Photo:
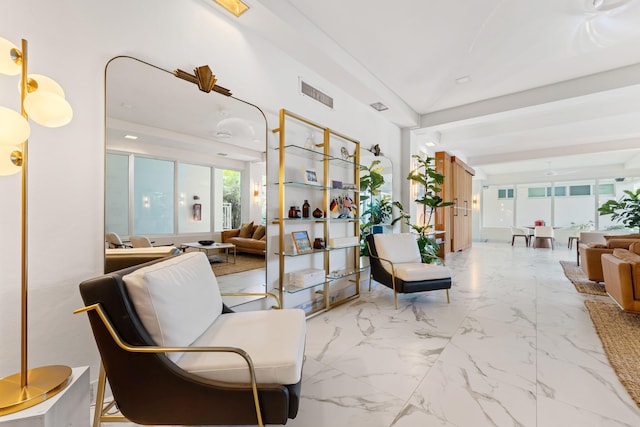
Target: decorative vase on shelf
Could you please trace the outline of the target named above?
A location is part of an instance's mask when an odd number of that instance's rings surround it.
[[[313,213],[312,214],[314,218],[322,218],[324,214],[324,213],[321,209],[317,208],[313,211]]]
[[[302,206],[302,217],[305,218],[309,218],[310,214],[310,205],[308,202],[308,200],[304,200],[304,204]]]

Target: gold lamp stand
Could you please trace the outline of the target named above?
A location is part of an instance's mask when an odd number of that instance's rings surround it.
[[[28,327],[27,316],[27,275],[28,271],[27,264],[28,255],[27,240],[28,223],[27,218],[27,141],[28,133],[19,135],[24,138],[20,148],[13,152],[11,160],[16,165],[16,172],[22,170],[22,228],[21,299],[21,371],[10,376],[0,379],[0,416],[13,413],[35,405],[44,401],[62,391],[68,383],[73,372],[70,367],[58,365],[40,367],[29,370],[27,366],[27,331]],[[27,74],[27,41],[22,39],[21,51],[4,39],[0,39],[0,46],[9,47],[8,52],[0,51],[0,55],[10,55],[10,60],[16,64],[15,68],[10,65],[9,69],[0,70],[4,74],[14,75],[21,74],[21,115],[27,122],[26,126],[29,130],[27,113],[25,109],[25,99],[28,94],[38,91],[42,93],[48,92],[43,75],[38,82],[29,78]],[[71,118],[71,110],[61,89],[55,95],[63,98],[53,100],[63,106],[54,113],[54,117],[38,118],[34,117],[34,121],[48,127],[55,127],[63,125],[69,122]],[[24,123],[18,120],[19,124],[24,127]],[[3,128],[0,132],[6,132]]]

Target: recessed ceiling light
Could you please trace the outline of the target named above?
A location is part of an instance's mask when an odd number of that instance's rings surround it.
[[[436,144],[433,142],[426,142],[425,146],[426,145],[428,147],[434,147]]]
[[[458,84],[465,84],[470,82],[471,81],[471,77],[467,75],[468,76],[463,76],[459,78],[458,78],[454,81]]]
[[[380,102],[376,102],[369,105],[377,111],[383,111],[388,110],[388,108],[387,106]]]
[[[138,136],[128,134],[123,137],[126,139],[133,140],[137,140],[138,138]]]
[[[218,4],[231,13],[235,16],[238,17],[243,13],[249,9],[248,5],[247,5],[240,0],[213,0]]]
[[[224,157],[228,156],[228,153],[219,152],[215,154],[218,156]]]

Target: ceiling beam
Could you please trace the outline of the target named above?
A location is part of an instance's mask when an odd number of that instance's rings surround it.
[[[519,92],[448,109],[422,115],[420,119],[420,128],[426,128],[447,123],[456,122],[505,112],[563,100],[624,87],[640,84],[640,64],[632,65],[561,82]]]
[[[466,161],[474,167],[527,160],[531,160],[569,156],[580,154],[600,153],[604,151],[608,152],[613,151],[637,150],[640,145],[640,138],[630,138],[628,139],[614,140],[610,141],[567,146],[561,146],[541,149],[513,152],[507,152],[482,156],[469,157]]]

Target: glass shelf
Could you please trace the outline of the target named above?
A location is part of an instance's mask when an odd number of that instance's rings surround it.
[[[361,169],[362,165],[355,163],[355,161],[348,159],[344,159],[340,157],[332,156],[330,156],[329,160],[331,161],[331,165],[333,168],[333,166],[346,169],[351,169],[356,168]]]
[[[289,186],[297,186],[307,188],[307,189],[312,188],[318,190],[332,189],[330,187],[326,187],[321,185],[304,183],[305,182],[293,181],[285,181],[282,185]],[[278,185],[278,183],[275,184]]]
[[[331,221],[340,222],[351,222],[363,220],[359,217],[355,217],[353,218],[330,218]]]
[[[330,273],[327,277],[330,281],[334,281],[346,277],[354,275],[357,273],[366,271],[367,267],[361,267],[363,268],[358,267],[360,268],[353,268],[338,270],[330,272]]]
[[[345,159],[337,156],[325,155],[324,152],[317,151],[293,144],[289,145],[285,145],[284,148],[289,154],[310,159],[317,161],[321,161],[328,160],[332,162],[332,166],[343,168],[352,168],[356,167],[361,170],[362,165],[356,164],[353,160]],[[281,147],[275,147],[275,150],[279,150]]]
[[[316,161],[323,161],[327,159],[331,159],[331,156],[326,155],[322,152],[316,151],[309,149],[296,145],[285,145],[284,148],[287,153],[295,156],[302,157]],[[274,148],[279,151],[280,147],[279,147]]]
[[[334,247],[330,247],[326,248],[327,251],[331,251],[345,249],[357,247],[360,247],[360,242],[356,243],[340,246]]]
[[[285,292],[290,293],[295,293],[314,288],[315,287],[327,284],[330,281],[326,280],[318,283],[316,283],[309,285],[305,285],[301,287],[285,284],[284,287]]]
[[[360,190],[356,188],[338,188],[328,187],[328,189],[332,192],[347,192],[360,193]]]
[[[281,254],[276,253],[276,255],[280,255],[288,257],[293,257],[304,256],[319,253],[323,253],[327,251],[327,249],[315,249],[312,251],[302,253],[290,252],[284,252]]]
[[[283,221],[290,222],[324,222],[329,221],[329,218],[283,218]],[[279,223],[279,218],[274,218],[272,221],[273,225]]]

